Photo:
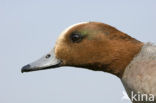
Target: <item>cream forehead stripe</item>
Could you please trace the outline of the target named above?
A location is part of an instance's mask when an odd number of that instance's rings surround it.
[[[70,26],[64,30],[61,34],[59,38],[59,40],[63,38],[66,33],[72,28],[75,26],[77,26],[83,24],[87,24],[89,22],[79,22],[81,23],[77,23]]]

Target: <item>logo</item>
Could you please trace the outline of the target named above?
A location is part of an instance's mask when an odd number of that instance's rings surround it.
[[[129,98],[127,94],[124,90],[122,93],[123,93],[123,96],[121,100],[124,101],[122,100],[126,100],[130,101],[131,99],[131,101],[144,102],[153,102],[154,100],[154,95],[152,94],[143,94],[139,92],[135,93],[132,91],[131,90],[130,96]]]
[[[122,92],[123,96],[121,99],[122,101],[125,100],[131,101],[126,92],[124,91]]]

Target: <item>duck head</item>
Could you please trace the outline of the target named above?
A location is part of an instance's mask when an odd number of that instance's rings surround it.
[[[70,66],[84,68],[97,71],[103,71],[108,72],[114,74],[119,77],[121,77],[126,67],[137,53],[139,52],[143,44],[143,43],[135,39],[124,33],[109,25],[103,23],[97,22],[83,22],[85,23],[81,23],[73,25],[69,27],[63,31],[58,39],[54,48],[47,54],[40,59],[23,67],[21,72],[27,72],[39,70],[42,70],[50,68],[55,68],[63,66]]]

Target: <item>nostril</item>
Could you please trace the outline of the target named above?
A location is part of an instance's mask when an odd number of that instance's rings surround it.
[[[22,68],[21,72],[23,73],[24,72],[30,71],[29,70],[31,66],[29,64],[23,67]]]
[[[50,58],[51,56],[52,55],[48,54],[47,53],[46,58]]]

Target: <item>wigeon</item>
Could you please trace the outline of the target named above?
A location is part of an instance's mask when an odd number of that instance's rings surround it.
[[[128,35],[109,25],[103,23],[97,22],[84,22],[82,23],[74,24],[63,31],[58,39],[54,48],[47,54],[38,60],[32,63],[27,65],[22,68],[22,72],[27,72],[47,69],[51,68],[55,68],[63,66],[71,66],[76,67],[85,68],[96,71],[102,71],[110,73],[120,78],[129,96],[133,102],[138,103],[145,103],[153,100],[154,103],[154,99],[156,95],[156,46],[152,44],[148,43],[144,43]],[[147,94],[148,98],[139,98],[143,95]]]

